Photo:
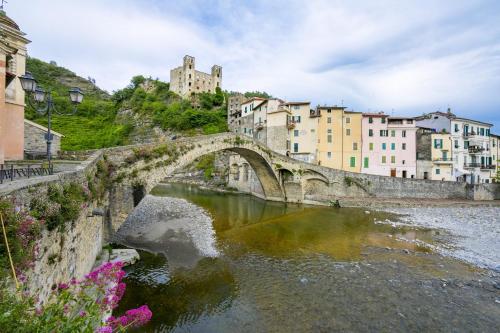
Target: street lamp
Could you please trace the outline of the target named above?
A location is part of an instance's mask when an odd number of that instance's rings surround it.
[[[54,104],[51,90],[46,91],[38,85],[36,80],[30,72],[26,72],[24,75],[19,77],[23,89],[28,95],[28,104],[40,114],[43,115],[47,114],[48,118],[48,122],[46,138],[47,148],[47,157],[49,168],[49,172],[52,173],[51,156],[51,146],[52,142],[51,123],[52,112],[59,114],[64,114],[57,111]],[[70,100],[74,106],[72,113],[73,114],[77,111],[76,106],[82,102],[84,95],[80,88],[74,87],[68,91]],[[34,100],[36,105],[32,105],[31,98]]]

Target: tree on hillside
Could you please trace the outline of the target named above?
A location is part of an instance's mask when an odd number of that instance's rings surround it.
[[[244,93],[244,96],[247,98],[256,97],[267,98],[271,98],[273,97],[269,94],[263,91],[264,92],[256,91],[252,91]]]

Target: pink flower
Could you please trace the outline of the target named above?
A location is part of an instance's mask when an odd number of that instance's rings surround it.
[[[133,323],[132,325],[137,327],[145,324],[150,321],[152,317],[152,313],[146,304],[136,309],[133,309],[126,311],[126,315],[128,318],[128,322]]]
[[[128,317],[126,316],[122,316],[118,318],[119,321],[121,326],[126,326],[128,323]]]
[[[84,317],[88,314],[84,311],[80,311],[79,314],[80,317]]]
[[[59,283],[58,288],[60,290],[64,290],[69,288],[69,285],[65,283]]]
[[[102,327],[96,332],[101,333],[112,333],[113,331],[112,327],[110,326],[104,326]]]

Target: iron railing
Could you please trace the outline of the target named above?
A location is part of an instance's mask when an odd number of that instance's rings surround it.
[[[17,179],[28,178],[39,176],[52,175],[53,173],[53,165],[49,168],[42,165],[34,166],[30,165],[30,164],[25,167],[20,167],[12,165],[8,165],[0,164],[0,184],[2,184],[5,180],[9,181],[13,181]]]

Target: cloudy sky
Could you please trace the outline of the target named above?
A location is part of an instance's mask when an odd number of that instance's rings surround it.
[[[6,7],[7,14],[14,19],[33,42],[29,46],[30,55],[47,61],[53,60],[85,77],[95,77],[98,85],[109,91],[124,87],[135,74],[149,75],[168,81],[170,68],[180,65],[183,55],[188,54],[195,56],[198,70],[209,71],[213,63],[223,66],[223,88],[236,91],[261,90],[291,101],[306,100],[316,104],[342,104],[358,111],[382,111],[397,115],[416,115],[426,112],[451,108],[456,114],[494,123],[500,134],[500,3],[496,1],[424,1],[362,1],[306,0],[302,1],[260,0],[245,1],[205,0],[162,1],[158,0],[10,0]]]

